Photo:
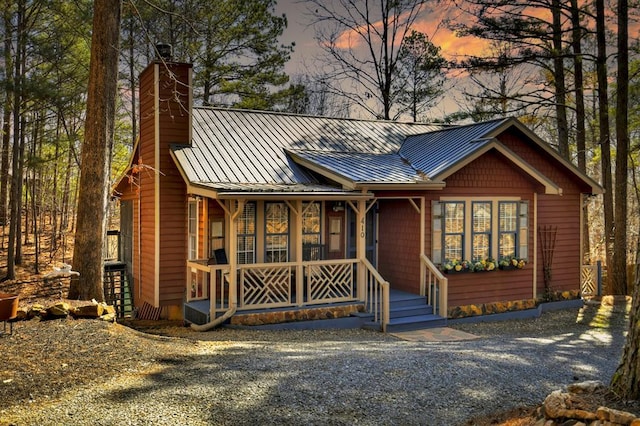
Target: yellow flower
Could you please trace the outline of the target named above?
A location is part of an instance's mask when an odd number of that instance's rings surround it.
[[[457,271],[460,271],[462,269],[462,265],[460,264],[456,264],[454,269]]]

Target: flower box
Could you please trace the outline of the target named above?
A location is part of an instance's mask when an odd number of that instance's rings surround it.
[[[512,270],[523,269],[526,265],[527,261],[523,259],[513,258],[506,258],[500,260],[498,264],[499,269],[507,271]]]

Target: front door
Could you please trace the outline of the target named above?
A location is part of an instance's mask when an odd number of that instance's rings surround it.
[[[369,209],[366,216],[366,226],[365,230],[366,246],[366,257],[373,266],[377,268],[377,260],[376,256],[377,252],[377,230],[378,208],[377,203]],[[348,224],[347,237],[348,258],[356,258],[356,232],[360,228],[356,226],[356,214],[352,209],[348,209],[347,218]]]
[[[344,207],[337,203],[333,203],[332,207],[329,202],[326,215],[327,225],[326,227],[327,231],[326,239],[327,243],[327,259],[345,259],[345,214]]]

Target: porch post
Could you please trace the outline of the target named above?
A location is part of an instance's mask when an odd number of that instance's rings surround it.
[[[303,241],[302,237],[303,231],[303,204],[302,200],[295,200],[296,228],[295,239],[296,261],[296,273],[295,277],[296,281],[295,283],[296,289],[296,304],[299,306],[303,306],[304,302],[304,278],[303,274],[304,272],[302,264],[303,258]]]
[[[358,260],[357,275],[357,296],[359,300],[364,302],[366,298],[366,281],[365,269],[363,266],[363,262],[366,258],[366,215],[367,209],[365,200],[357,200],[356,221],[356,256]]]
[[[230,203],[229,238],[229,249],[228,258],[230,270],[229,275],[229,306],[230,308],[238,306],[237,293],[237,229],[236,218],[243,212],[245,204],[245,200],[238,200],[237,207],[233,199]]]
[[[425,249],[426,230],[425,217],[425,197],[421,197],[420,200],[420,250],[420,254],[426,256]],[[426,292],[426,266],[424,262],[420,261],[420,294],[425,296]]]
[[[529,251],[530,255],[533,260],[533,274],[532,272],[533,280],[532,293],[533,299],[537,299],[537,282],[538,248],[538,236],[537,238],[538,230],[538,194],[534,191],[533,198],[533,209],[528,209],[533,211],[533,250]]]

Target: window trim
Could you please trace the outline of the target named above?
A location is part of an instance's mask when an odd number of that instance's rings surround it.
[[[189,198],[187,206],[187,256],[189,260],[194,260],[198,259],[199,237],[199,226],[198,222],[199,216],[199,199]]]
[[[289,262],[290,258],[291,238],[290,239],[291,227],[291,210],[285,201],[268,201],[264,203],[264,263],[272,263]],[[267,228],[268,216],[267,211],[269,205],[283,205],[286,209],[286,220],[287,222],[286,233],[269,233]],[[286,259],[275,262],[268,260],[269,253],[276,253],[272,249],[270,252],[267,242],[270,236],[286,236],[286,247],[284,251]],[[282,254],[282,249],[277,252]]]
[[[313,201],[302,201],[302,225],[301,234],[302,236],[301,241],[303,248],[303,260],[322,260],[324,256],[323,251],[322,240],[323,222],[322,218],[323,206],[321,201],[311,200]],[[309,211],[311,206],[315,204],[318,206],[318,232],[305,232],[305,218]],[[311,237],[313,236],[317,236],[317,242],[311,244],[316,244],[318,249],[309,251],[315,254],[320,258],[316,259],[305,259],[305,255],[304,251],[305,245],[305,237]]]
[[[244,204],[243,210],[236,219],[236,247],[235,247],[237,263],[240,264],[251,264],[256,263],[257,243],[257,204],[253,200]],[[246,210],[249,205],[253,206],[253,233],[240,233],[238,223],[240,220],[244,220]],[[245,250],[241,252],[240,249],[240,241],[242,237],[253,237],[253,250],[251,251]],[[242,254],[252,253],[252,260],[248,262],[245,255],[244,262],[240,262],[242,252]]]
[[[476,200],[471,202],[471,224],[470,228],[471,236],[471,242],[470,247],[471,255],[469,259],[474,262],[484,260],[488,258],[492,258],[493,248],[493,229],[494,203],[489,200],[484,201]],[[474,207],[483,204],[489,204],[489,224],[488,231],[480,232],[475,231],[474,224],[475,214]],[[488,256],[481,258],[475,258],[475,252],[474,237],[478,235],[488,235]]]

